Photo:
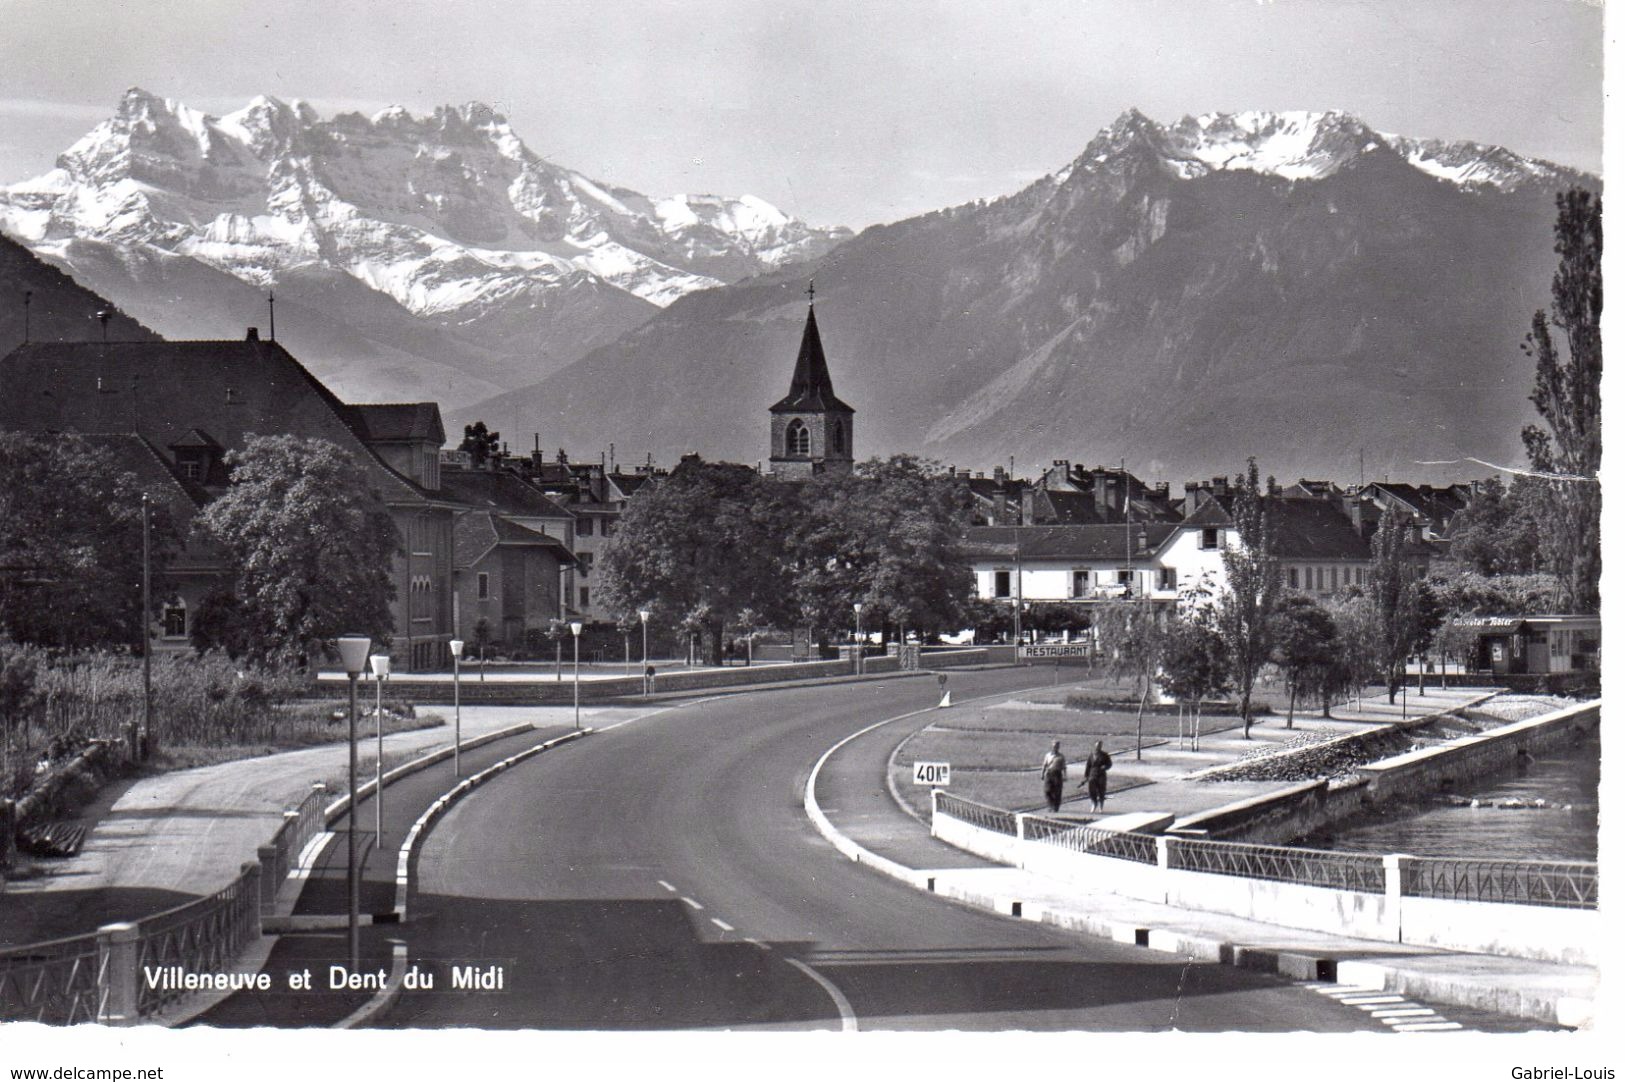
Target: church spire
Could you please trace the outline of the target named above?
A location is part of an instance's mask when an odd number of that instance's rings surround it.
[[[813,303],[814,287],[808,284],[809,309],[789,394],[771,408],[771,412],[793,412],[838,410],[852,412],[851,408],[835,395],[822,344]]]

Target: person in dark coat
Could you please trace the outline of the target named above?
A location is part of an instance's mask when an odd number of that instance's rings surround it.
[[[1067,769],[1066,758],[1060,753],[1060,740],[1053,741],[1051,750],[1044,758],[1040,768],[1046,802],[1052,812],[1059,812]]]
[[[1092,810],[1097,811],[1103,810],[1107,789],[1107,773],[1112,765],[1112,759],[1103,747],[1103,742],[1098,741],[1085,763],[1084,778],[1079,787],[1087,787]]]

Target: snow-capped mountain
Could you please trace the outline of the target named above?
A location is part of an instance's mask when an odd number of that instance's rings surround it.
[[[1109,161],[1136,142],[1158,156],[1170,172],[1187,179],[1223,171],[1245,171],[1291,180],[1316,180],[1325,178],[1372,153],[1395,152],[1423,172],[1465,188],[1486,187],[1509,193],[1530,182],[1553,183],[1579,176],[1574,171],[1498,147],[1464,141],[1424,140],[1377,132],[1355,116],[1341,111],[1304,111],[1212,113],[1182,119],[1164,127],[1132,108],[1092,141],[1082,156],[1061,174]]]
[[[591,450],[614,440],[625,455],[669,458],[686,451],[754,463],[766,452],[766,407],[785,393],[806,310],[805,278],[816,275],[820,330],[839,395],[855,407],[858,455],[922,452],[959,465],[1043,467],[1056,458],[1116,463],[1169,479],[1234,472],[1254,453],[1267,473],[1353,480],[1362,457],[1369,470],[1444,480],[1417,462],[1461,459],[1517,461],[1534,372],[1518,347],[1535,309],[1549,303],[1555,192],[1573,185],[1597,188],[1596,178],[1498,148],[1385,136],[1346,113],[1246,113],[1193,117],[1163,126],[1132,110],[1096,135],[1068,166],[1012,195],[871,228],[798,273],[769,274],[689,297],[538,385],[454,412],[455,421],[527,417],[550,444]]]
[[[419,370],[420,384],[454,400],[540,377],[688,293],[821,254],[851,233],[810,227],[757,198],[684,194],[657,200],[540,159],[526,147],[504,117],[482,103],[440,108],[421,118],[395,106],[368,117],[350,112],[325,119],[307,104],[263,97],[219,118],[133,88],[115,112],[59,157],[55,170],[0,190],[0,229],[78,275],[163,333],[192,334],[221,322],[219,333],[240,334],[247,297],[263,312],[263,292],[276,288],[284,340],[347,394],[402,393],[402,387],[366,377],[366,369],[390,356],[395,380],[402,364]],[[338,341],[343,326],[367,343]]]

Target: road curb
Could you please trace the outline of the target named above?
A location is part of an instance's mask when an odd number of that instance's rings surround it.
[[[957,884],[943,884],[927,871],[914,869],[870,851],[834,826],[817,802],[815,791],[820,771],[831,756],[849,742],[884,725],[929,712],[930,708],[886,719],[852,733],[825,751],[809,774],[804,793],[804,810],[821,836],[846,857],[921,890],[1008,917],[1039,922],[1115,942],[1278,975],[1289,979],[1359,984],[1456,1005],[1487,1010],[1574,1028],[1591,1028],[1593,1002],[1573,997],[1558,997],[1549,1001],[1512,992],[1475,993],[1447,979],[1431,978],[1374,961],[1340,961],[1334,957],[1233,942],[1173,928],[1139,926],[1074,911],[1058,912],[1039,904]]]
[[[468,793],[517,764],[562,744],[577,740],[594,731],[590,727],[571,732],[525,749],[463,780],[432,802],[411,827],[399,851],[396,870],[396,898],[394,916],[399,923],[406,920],[411,867],[420,838],[446,810]],[[368,1002],[333,1028],[353,1028],[366,1025],[386,1011],[401,994],[407,956],[407,945],[400,941],[392,941],[394,945],[394,968],[386,988],[374,995]]]

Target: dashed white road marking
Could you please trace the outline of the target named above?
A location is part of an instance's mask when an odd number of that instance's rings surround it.
[[[658,884],[666,890],[666,891],[675,893],[677,888],[665,880],[657,880]]]
[[[1414,1032],[1431,1031],[1454,1030],[1463,1028],[1459,1023],[1444,1021],[1437,1022],[1427,1022],[1396,1025],[1393,1028],[1395,1032]]]
[[[1407,1018],[1413,1019],[1417,1016],[1435,1014],[1431,1009],[1418,1007],[1381,1008],[1372,1012],[1373,1016],[1387,1021],[1391,1019],[1398,1020],[1403,1020]]]
[[[858,1029],[856,1016],[849,1002],[837,986],[827,978],[816,970],[795,958],[785,958],[787,962],[803,972],[822,987],[834,1003],[841,1019],[841,1031],[846,1032],[854,1032]]]
[[[1338,997],[1339,1001],[1347,1005],[1365,1006],[1371,1005],[1394,1004],[1404,1002],[1405,997],[1398,995],[1377,995],[1375,996],[1356,996]]]
[[[705,909],[703,905],[690,897],[682,896],[681,900],[692,908],[697,911]]]
[[[712,923],[723,931],[730,932],[734,931],[733,926],[718,918],[714,917],[710,919]]]

